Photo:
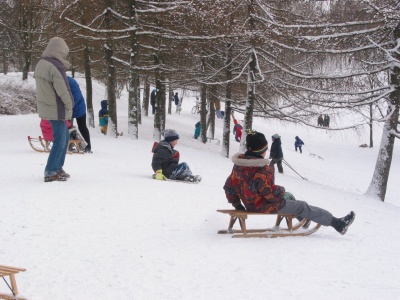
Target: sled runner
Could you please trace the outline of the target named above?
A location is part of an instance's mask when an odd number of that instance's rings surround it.
[[[46,141],[43,137],[39,136],[38,138],[33,138],[30,136],[28,136],[28,141],[32,149],[38,152],[50,152],[52,144],[52,142],[50,142]],[[78,153],[80,154],[84,154],[84,152],[82,148],[81,150],[81,145],[82,141],[80,140],[70,139],[68,145],[68,149],[67,153],[70,154]]]
[[[12,292],[8,294],[4,293],[0,293],[0,299],[11,299],[22,300],[26,300],[26,298],[24,298],[17,295],[19,294],[16,282],[15,275],[16,274],[20,272],[26,271],[26,269],[8,266],[2,265],[0,265],[0,277],[2,277],[10,290]],[[7,282],[5,278],[7,275],[9,278],[10,284]]]
[[[218,212],[230,215],[230,220],[229,225],[227,230],[222,230],[218,231],[218,234],[233,234],[232,238],[248,238],[252,237],[265,238],[281,237],[294,236],[305,236],[310,235],[317,231],[320,228],[321,224],[318,224],[314,227],[310,229],[302,227],[306,224],[307,220],[304,219],[293,226],[293,219],[296,216],[292,215],[282,214],[283,215],[275,214],[271,214],[257,213],[239,210],[216,210]],[[270,228],[262,229],[246,229],[246,220],[249,215],[266,216],[277,216],[276,222],[274,227]],[[287,228],[280,228],[280,224],[283,219],[286,219]],[[236,220],[238,220],[240,225],[240,230],[233,229],[233,225],[235,224]]]

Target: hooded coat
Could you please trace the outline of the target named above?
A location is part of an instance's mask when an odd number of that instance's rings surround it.
[[[285,205],[284,195],[285,193],[285,188],[274,184],[274,171],[269,166],[270,160],[252,156],[247,156],[244,154],[235,154],[232,158],[234,165],[231,173],[227,179],[223,188],[224,188],[227,200],[235,207],[242,202],[247,211],[262,213],[274,213],[276,212]]]
[[[99,120],[100,126],[106,126],[108,123],[108,104],[107,100],[102,100],[101,103],[101,109],[99,111]]]
[[[65,59],[69,52],[69,49],[63,38],[55,37],[50,40],[39,61],[35,69],[34,76],[36,84],[37,100],[37,106],[39,117],[43,119],[52,120],[62,120],[71,119],[74,102],[67,78],[66,70],[72,65]]]

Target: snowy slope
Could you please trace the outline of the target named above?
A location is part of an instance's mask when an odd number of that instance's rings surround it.
[[[284,174],[276,174],[276,181],[300,199],[329,210],[338,218],[353,210],[357,213],[356,219],[345,236],[341,236],[330,227],[323,227],[312,236],[270,239],[233,239],[227,235],[216,235],[217,230],[227,228],[228,216],[216,213],[216,209],[229,209],[222,187],[232,167],[232,162],[221,155],[221,146],[214,143],[203,144],[192,137],[198,116],[190,113],[195,97],[185,97],[182,114],[167,115],[167,128],[176,128],[181,137],[176,148],[195,174],[202,174],[203,180],[199,185],[163,182],[151,179],[151,156],[153,116],[145,117],[139,130],[140,140],[127,138],[127,99],[125,94],[119,101],[119,130],[124,132],[124,136],[117,138],[102,135],[97,127],[91,129],[93,155],[67,155],[65,169],[72,177],[66,182],[43,183],[43,171],[48,155],[32,151],[25,137],[41,135],[38,115],[0,116],[2,141],[0,145],[1,181],[0,212],[0,264],[24,267],[27,271],[16,276],[20,293],[32,300],[103,299],[346,299],[400,299],[400,271],[399,248],[400,186],[396,181],[400,174],[399,148],[396,144],[386,203],[364,196],[372,175],[380,140],[380,128],[375,131],[375,148],[361,148],[357,146],[368,141],[367,131],[359,133],[335,133],[256,119],[254,129],[265,133],[269,140],[274,133],[281,134],[285,159],[306,181],[284,165]],[[95,83],[94,92],[95,113],[99,110],[105,91],[101,85]],[[273,225],[274,217],[248,219],[248,227]],[[293,144],[296,134],[306,143],[302,154],[296,153]],[[217,120],[217,137],[221,138],[222,120]],[[231,155],[238,151],[238,143],[232,140]],[[0,281],[0,292],[7,292],[7,285]],[[85,88],[84,79],[78,78],[81,88]],[[317,154],[321,159],[308,155]]]

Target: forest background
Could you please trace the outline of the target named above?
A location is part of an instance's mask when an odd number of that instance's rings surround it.
[[[9,70],[22,72],[22,80],[26,80],[29,72],[33,70],[50,38],[57,36],[64,38],[70,48],[69,59],[73,65],[72,72],[79,71],[85,75],[87,92],[86,96],[89,125],[94,126],[92,79],[98,79],[106,85],[106,98],[109,103],[109,133],[118,137],[117,99],[125,87],[128,91],[128,136],[135,140],[140,138],[141,115],[148,115],[150,86],[157,88],[157,112],[154,119],[154,139],[159,140],[164,129],[166,117],[171,112],[173,91],[179,88],[184,91],[198,91],[201,102],[201,140],[207,144],[207,137],[215,138],[215,112],[223,101],[225,111],[222,154],[229,158],[230,125],[232,112],[244,113],[243,136],[244,141],[247,129],[252,129],[253,116],[280,120],[283,126],[288,122],[302,123],[307,126],[318,127],[316,120],[322,114],[338,119],[346,112],[357,113],[353,124],[342,126],[337,123],[328,130],[356,130],[366,125],[371,129],[369,148],[374,146],[372,134],[374,124],[382,121],[384,130],[375,169],[367,192],[384,202],[391,163],[395,138],[400,136],[397,130],[399,111],[399,48],[400,26],[399,1],[383,0],[281,1],[245,0],[143,1],[137,0],[115,1],[109,0],[95,1],[89,0],[59,1],[37,0],[2,0],[0,4],[0,58],[5,75]]]

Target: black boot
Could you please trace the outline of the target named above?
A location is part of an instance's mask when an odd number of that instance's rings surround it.
[[[347,231],[349,227],[353,222],[355,218],[355,214],[352,210],[349,214],[342,218],[337,218],[333,217],[332,220],[330,227],[331,226],[337,231],[341,234],[344,235]]]

